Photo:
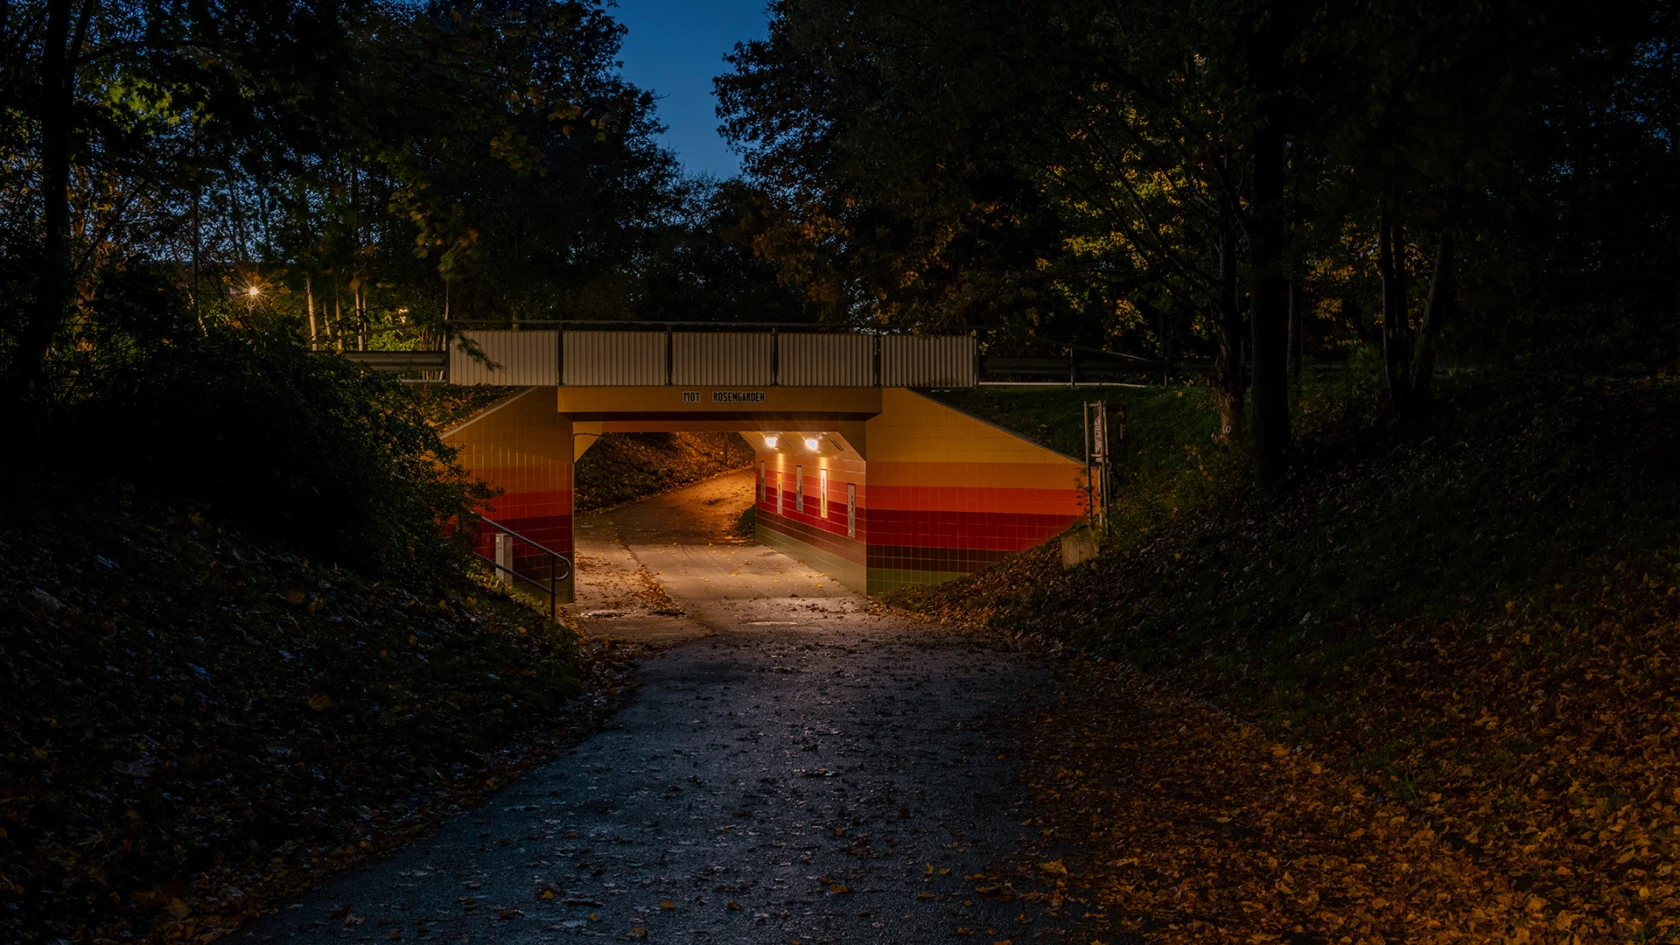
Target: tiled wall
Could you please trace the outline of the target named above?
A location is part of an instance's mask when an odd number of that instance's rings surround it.
[[[494,406],[444,434],[443,441],[459,450],[458,460],[472,474],[501,490],[484,515],[556,553],[571,556],[573,548],[572,525],[572,422],[555,411],[554,388],[529,388]],[[515,542],[516,568],[523,573],[534,573],[542,567],[545,556]],[[478,539],[479,553],[493,558],[493,530],[483,527]],[[572,599],[573,577],[556,587],[562,603]]]
[[[868,591],[867,559],[866,464],[856,449],[831,433],[821,433],[823,446],[816,453],[804,448],[804,434],[792,433],[783,435],[780,450],[768,449],[759,434],[746,435],[756,448],[756,533],[760,541],[796,558],[859,591]],[[848,523],[848,486],[856,493],[855,522]],[[822,503],[823,471],[827,470],[827,514]],[[799,501],[799,481],[803,480],[803,510]]]
[[[762,407],[717,409],[709,395],[683,402],[680,390],[665,388],[577,389],[535,387],[483,413],[445,435],[466,468],[502,490],[488,516],[562,554],[572,553],[572,474],[574,421],[592,430],[622,425],[677,429],[686,421],[710,429],[742,429],[756,448],[755,470],[762,470],[755,515],[760,540],[857,589],[876,594],[906,585],[934,583],[977,571],[1012,552],[1030,548],[1058,535],[1084,513],[1083,464],[906,389],[771,389]],[[848,530],[848,485],[856,491],[855,519]],[[813,429],[818,415],[835,418],[831,430]],[[775,449],[765,444],[768,431],[781,432]],[[827,470],[827,514],[822,503],[823,471]],[[822,440],[814,451],[803,440],[819,433]],[[562,601],[573,599],[570,580],[561,589]],[[492,538],[484,535],[482,551],[490,553]]]
[[[756,510],[760,540],[873,595],[905,585],[935,583],[980,570],[1008,555],[1054,538],[1084,514],[1083,464],[908,390],[886,389],[880,415],[868,420],[859,444],[826,435],[823,449],[815,453],[803,447],[803,434],[787,431],[774,450],[759,446],[757,458],[764,472]],[[857,493],[856,535],[846,535],[846,483],[855,484]],[[824,518],[815,497],[822,468],[829,468],[829,514]],[[797,509],[796,469],[802,467],[806,498],[805,510]],[[833,451],[826,444],[844,441],[849,448]],[[778,515],[777,489],[785,489]]]
[[[979,570],[1013,552],[1028,549],[1056,536],[1084,514],[1083,464],[906,389],[885,389],[881,414],[866,423],[870,481],[869,592],[878,593],[909,584],[934,583]]]

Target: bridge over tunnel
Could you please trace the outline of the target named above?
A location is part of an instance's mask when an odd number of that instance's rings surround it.
[[[477,332],[467,339],[489,358],[450,368],[451,382],[512,383],[516,391],[443,434],[469,472],[500,489],[485,517],[533,544],[569,558],[573,551],[573,467],[601,434],[619,432],[739,432],[753,448],[755,538],[858,591],[873,595],[906,585],[936,583],[972,572],[1057,536],[1086,513],[1085,464],[940,402],[929,390],[972,382],[970,339],[914,339],[898,354],[873,335],[812,335],[771,339],[756,333],[706,333],[694,339],[654,332],[526,332]],[[560,602],[573,600],[576,577],[570,574],[555,587]],[[528,547],[514,567],[540,566],[541,551]],[[485,526],[480,552],[493,557],[494,527]]]

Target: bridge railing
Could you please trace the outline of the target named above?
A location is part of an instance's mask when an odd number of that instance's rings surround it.
[[[570,558],[493,520],[468,512],[479,527],[479,534],[474,537],[473,555],[491,567],[503,583],[532,590],[547,597],[549,614],[558,621],[558,592],[560,583],[565,581],[572,575],[572,563]]]
[[[1212,365],[1198,361],[1165,362],[1075,346],[1060,346],[1060,355],[982,354],[981,341],[972,335],[921,336],[821,331],[819,326],[706,325],[709,330],[688,330],[694,323],[672,323],[615,330],[562,327],[581,323],[534,322],[511,328],[459,328],[447,351],[391,351],[345,352],[342,356],[379,371],[402,374],[425,372],[457,385],[550,386],[926,387],[933,388],[971,387],[981,384],[1101,384],[1206,372]]]
[[[542,329],[516,330],[463,330],[448,349],[447,375],[451,384],[530,386],[680,386],[971,387],[978,382],[978,340],[966,335],[926,336],[764,331],[613,331]]]

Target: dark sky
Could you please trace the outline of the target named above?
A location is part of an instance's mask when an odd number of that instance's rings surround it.
[[[766,36],[766,0],[619,0],[609,11],[628,28],[621,53],[624,74],[631,82],[658,95],[659,117],[669,127],[663,142],[675,152],[688,172],[728,177],[739,171],[739,161],[718,136],[712,78],[726,70],[723,57],[737,42]]]

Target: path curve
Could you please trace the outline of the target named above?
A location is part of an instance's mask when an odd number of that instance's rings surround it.
[[[751,474],[709,481],[647,502],[580,519],[580,565],[653,577],[652,599],[670,623],[655,637],[671,646],[641,663],[641,688],[609,728],[387,860],[356,868],[236,934],[236,941],[387,941],[543,942],[588,937],[678,942],[930,943],[970,934],[982,942],[1059,938],[1053,921],[1029,904],[979,895],[980,875],[1026,848],[1028,810],[1012,797],[1016,759],[987,733],[990,719],[1037,705],[1049,680],[1047,668],[1030,656],[985,650],[940,630],[871,613],[866,599],[777,552],[730,538],[720,527],[750,501]],[[623,617],[591,617],[590,568],[580,566],[580,610],[589,633],[631,626]],[[732,498],[732,512],[704,502],[721,494]]]

